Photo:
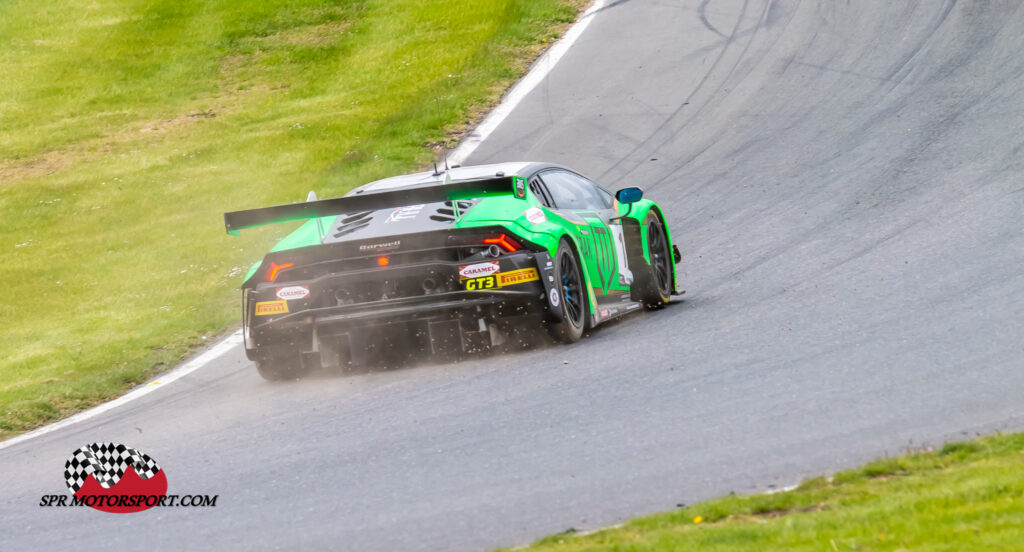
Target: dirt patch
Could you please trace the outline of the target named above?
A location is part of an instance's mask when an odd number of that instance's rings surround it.
[[[816,504],[811,506],[795,509],[787,509],[783,508],[767,510],[750,514],[740,514],[727,516],[729,520],[745,521],[771,519],[791,514],[802,513],[811,513],[821,511],[827,509],[827,504]]]
[[[22,181],[34,179],[54,174],[73,166],[95,160],[98,154],[107,154],[118,151],[130,144],[141,141],[151,141],[176,132],[183,132],[187,128],[201,121],[216,118],[219,112],[208,109],[193,112],[171,119],[161,119],[129,123],[120,130],[106,135],[76,144],[75,150],[67,149],[53,150],[25,159],[0,161],[0,186],[12,185]]]
[[[69,166],[74,162],[75,154],[69,151],[61,150],[53,150],[26,160],[0,162],[0,185],[9,185],[22,180],[31,179],[53,174]]]
[[[310,46],[314,47],[330,45],[338,41],[339,37],[350,27],[350,23],[346,21],[340,21],[293,28],[262,37],[253,39],[259,43],[299,46]]]
[[[132,125],[122,131],[109,135],[105,141],[115,143],[121,143],[131,141],[135,135],[141,135],[164,134],[172,130],[183,128],[193,123],[195,118],[190,115],[186,115],[171,119],[164,119],[148,121]]]

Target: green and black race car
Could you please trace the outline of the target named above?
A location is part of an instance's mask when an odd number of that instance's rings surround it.
[[[614,196],[592,181],[563,166],[548,163],[524,162],[453,168],[388,178],[359,187],[339,198],[225,213],[228,233],[263,224],[308,219],[306,223],[281,241],[248,273],[243,284],[243,323],[246,353],[266,379],[297,378],[313,367],[343,368],[397,355],[405,357],[473,350],[499,344],[525,329],[543,326],[557,341],[579,341],[584,330],[642,307],[659,308],[677,292],[675,266],[680,259],[660,208],[634,187],[620,189]]]

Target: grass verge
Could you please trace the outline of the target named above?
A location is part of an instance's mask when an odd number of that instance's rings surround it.
[[[302,200],[311,188],[321,197],[336,196],[359,184],[426,165],[434,154],[430,145],[450,140],[495,102],[541,50],[574,20],[584,0],[168,0],[56,0],[51,2],[5,1],[0,31],[0,221],[0,353],[0,439],[111,398],[180,360],[189,350],[237,323],[240,276],[289,226],[260,229],[237,239],[224,235],[222,212]]]
[[[842,472],[829,479],[822,477],[806,480],[795,490],[767,495],[731,496],[632,521],[621,527],[584,535],[562,534],[549,537],[521,550],[532,552],[625,551],[724,551],[757,550],[841,552],[846,551],[1024,551],[1024,434],[990,436],[966,442],[946,444],[942,449],[875,461],[857,469]]]

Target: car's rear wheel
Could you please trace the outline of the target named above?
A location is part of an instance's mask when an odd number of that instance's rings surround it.
[[[578,341],[582,336],[588,310],[588,303],[586,289],[579,260],[571,246],[564,239],[559,245],[555,258],[555,282],[562,311],[562,320],[556,323],[550,321],[547,326],[549,332],[555,340],[565,343],[572,343]]]
[[[647,250],[650,261],[644,272],[641,284],[641,300],[648,309],[657,309],[662,307],[670,301],[673,287],[672,280],[672,257],[669,248],[667,234],[659,217],[652,211],[647,216],[644,222],[647,232]]]
[[[297,354],[286,355],[284,354],[278,354],[273,356],[265,355],[260,356],[255,362],[258,373],[265,379],[269,381],[276,381],[293,380],[298,379],[304,376],[309,372],[308,368],[304,366],[301,357]]]

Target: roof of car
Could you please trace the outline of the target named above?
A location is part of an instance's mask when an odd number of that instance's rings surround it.
[[[504,173],[500,176],[527,176],[546,164],[534,162],[506,162],[493,164],[454,167],[445,172],[426,171],[418,173],[396,176],[374,181],[354,189],[346,195],[392,191],[404,188],[412,188],[429,185],[443,184],[448,179],[453,182],[459,181],[474,180],[498,176],[498,173]]]

